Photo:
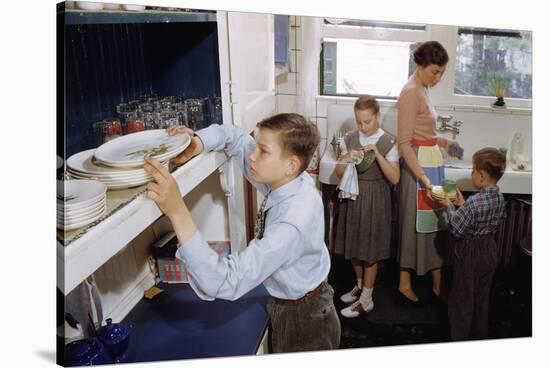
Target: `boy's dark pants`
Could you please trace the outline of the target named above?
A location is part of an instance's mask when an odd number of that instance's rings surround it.
[[[341,328],[338,316],[333,301],[334,290],[327,282],[323,282],[320,292],[314,297],[300,304],[294,305],[282,305],[270,297],[267,308],[270,317],[271,329],[271,340],[272,352],[276,353],[338,349],[340,342]]]
[[[488,316],[489,298],[492,281],[498,262],[498,247],[492,233],[478,238],[454,240],[454,266],[452,290],[449,297],[448,308],[452,340],[483,339],[488,337]]]

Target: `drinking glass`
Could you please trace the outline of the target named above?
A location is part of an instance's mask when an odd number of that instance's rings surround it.
[[[96,139],[96,145],[98,146],[106,142],[116,138],[122,136],[122,127],[119,119],[113,118],[108,118],[101,121],[95,122],[93,125],[94,134]]]
[[[197,128],[201,127],[204,120],[203,107],[203,103],[201,99],[186,99],[185,102],[187,113],[187,122],[190,129],[196,130]]]

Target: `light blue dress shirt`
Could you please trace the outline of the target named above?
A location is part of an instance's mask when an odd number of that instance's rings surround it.
[[[266,205],[267,212],[263,239],[253,239],[245,250],[231,254],[227,257],[219,257],[217,253],[209,247],[205,239],[198,230],[189,241],[179,247],[176,256],[186,262],[189,274],[190,284],[199,297],[206,300],[220,299],[235,300],[262,283],[271,296],[284,299],[298,299],[315,288],[327,278],[330,268],[330,257],[324,241],[324,221],[322,200],[313,180],[305,171],[304,172],[293,180],[270,193]],[[248,157],[256,144],[252,137],[239,128],[229,125],[213,125],[196,133],[204,143],[204,151],[223,151],[229,156],[233,157],[241,168],[246,178],[260,191],[265,195],[269,189],[266,185],[257,183],[251,178]]]

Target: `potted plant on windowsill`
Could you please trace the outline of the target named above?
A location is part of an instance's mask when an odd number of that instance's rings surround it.
[[[504,98],[506,95],[507,90],[507,86],[506,81],[499,76],[493,76],[489,81],[489,86],[493,92],[497,99],[492,105],[494,107],[505,107],[505,103]]]

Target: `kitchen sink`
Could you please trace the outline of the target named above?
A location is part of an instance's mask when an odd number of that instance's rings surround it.
[[[511,165],[508,165],[502,178],[499,180],[498,185],[502,193],[525,194],[532,194],[532,171],[517,171],[513,169]],[[445,173],[445,178],[456,180],[458,188],[464,191],[476,191],[471,180],[472,165],[471,161],[465,161],[454,159],[447,159],[444,161]]]
[[[471,170],[473,167],[472,163],[468,161],[457,160],[456,159],[454,160],[445,161],[444,163],[444,167],[447,168],[454,169]]]

